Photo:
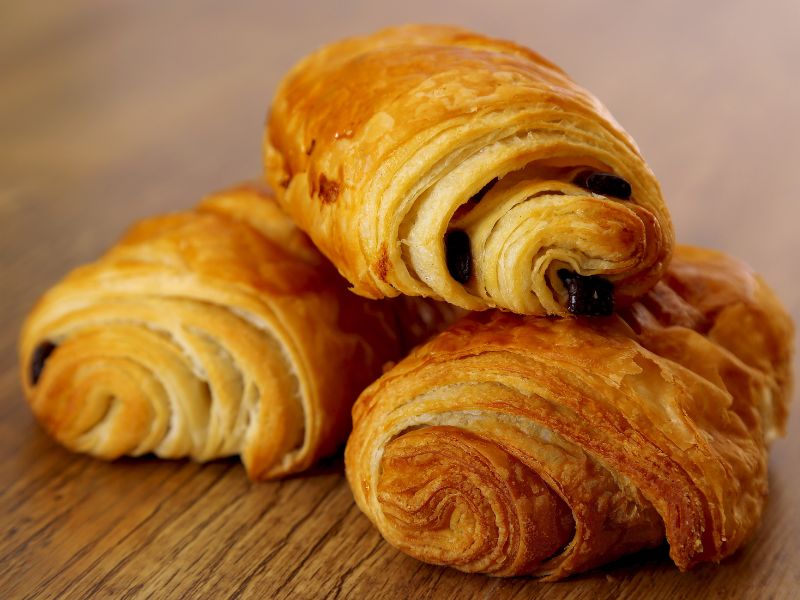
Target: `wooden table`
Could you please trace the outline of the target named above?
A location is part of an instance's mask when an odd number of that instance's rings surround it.
[[[205,193],[259,173],[263,116],[279,77],[299,56],[328,41],[386,24],[419,20],[459,23],[526,43],[557,61],[603,100],[638,141],[665,188],[680,240],[722,248],[747,260],[764,274],[794,313],[800,318],[800,234],[800,78],[799,3],[795,0],[773,2],[561,3],[521,9],[504,0],[472,5],[409,0],[389,6],[364,2],[293,2],[274,9],[263,3],[197,2],[5,2],[0,9],[0,475],[0,597],[355,597],[488,597],[607,598],[785,597],[800,593],[800,407],[795,406],[788,438],[775,444],[771,459],[771,496],[759,537],[731,560],[683,575],[670,565],[663,550],[636,556],[609,568],[558,584],[471,576],[418,563],[389,547],[355,507],[342,475],[341,458],[333,458],[307,475],[276,483],[251,484],[236,460],[203,465],[142,459],[106,463],[65,452],[41,433],[24,402],[17,379],[15,343],[22,318],[37,296],[72,267],[98,256],[134,218],[191,205]]]

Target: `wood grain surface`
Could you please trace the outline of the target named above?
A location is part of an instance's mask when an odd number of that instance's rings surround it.
[[[200,465],[143,458],[108,464],[64,451],[42,434],[23,400],[17,379],[16,340],[22,318],[37,296],[72,267],[96,257],[136,218],[191,205],[206,193],[259,173],[262,123],[278,78],[296,59],[325,42],[393,23],[421,21],[462,24],[527,44],[553,59],[604,101],[637,140],[663,185],[681,241],[720,248],[743,258],[763,273],[798,319],[800,315],[800,234],[800,75],[800,2],[705,2],[463,2],[273,2],[61,2],[53,1],[0,3],[0,531],[0,597],[236,598],[423,598],[604,598],[797,597],[800,591],[800,407],[795,406],[787,439],[777,442],[771,455],[770,498],[759,537],[730,560],[682,575],[669,563],[664,549],[631,557],[608,568],[554,585],[527,579],[498,580],[420,564],[389,547],[356,509],[342,475],[341,457],[332,458],[308,474],[276,483],[251,484],[236,460]]]

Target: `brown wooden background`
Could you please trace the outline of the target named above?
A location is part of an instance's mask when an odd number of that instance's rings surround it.
[[[393,23],[423,21],[461,24],[528,44],[556,61],[603,100],[637,140],[661,181],[682,241],[719,247],[748,261],[763,273],[798,318],[800,308],[800,2],[695,2],[440,2],[430,0],[293,2],[58,2],[0,2],[0,478],[0,597],[13,597],[364,597],[606,598],[787,597],[800,592],[800,406],[795,406],[788,439],[776,443],[771,460],[771,496],[760,537],[727,563],[682,575],[670,565],[663,550],[634,557],[607,569],[559,584],[469,576],[415,562],[386,545],[354,506],[336,458],[306,476],[269,484],[251,485],[235,460],[207,465],[140,459],[108,464],[64,452],[41,433],[25,405],[17,381],[15,345],[21,319],[36,297],[70,268],[99,255],[134,218],[191,205],[205,193],[258,173],[264,113],[280,75],[300,56],[327,41]]]

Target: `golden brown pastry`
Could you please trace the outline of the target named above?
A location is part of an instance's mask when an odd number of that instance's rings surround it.
[[[610,561],[626,553],[668,542],[672,560],[682,569],[729,556],[751,537],[759,522],[767,491],[767,444],[784,431],[790,397],[791,320],[768,288],[745,265],[713,251],[682,247],[662,282],[623,314],[604,319],[549,319],[519,316],[495,311],[470,315],[419,348],[363,392],[353,409],[354,429],[346,449],[346,472],[357,503],[390,543],[422,561],[501,576],[531,574],[556,579]]]
[[[265,139],[267,176],[284,208],[363,297],[378,298],[402,294],[442,299],[473,311],[496,307],[522,314],[607,314],[646,292],[662,274],[674,245],[672,225],[657,182],[632,139],[594,96],[577,85],[559,68],[525,47],[451,27],[405,26],[329,45],[302,60],[283,80],[274,98]]]
[[[23,387],[33,411],[46,430],[67,448],[106,459],[151,453],[164,458],[188,457],[200,461],[239,454],[252,479],[275,477],[302,470],[343,442],[350,425],[349,410],[357,394],[379,374],[384,361],[395,359],[450,316],[449,308],[411,301],[370,302],[349,293],[345,282],[283,213],[265,191],[255,186],[245,186],[207,198],[195,210],[141,221],[99,261],[77,269],[43,296],[26,320],[19,344]]]

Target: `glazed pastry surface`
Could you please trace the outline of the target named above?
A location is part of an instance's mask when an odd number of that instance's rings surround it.
[[[492,311],[472,314],[420,347],[363,392],[353,409],[354,429],[346,449],[346,472],[357,503],[390,543],[422,561],[501,576],[529,574],[556,579],[606,563],[626,553],[668,542],[672,560],[682,569],[727,557],[751,538],[760,521],[767,493],[767,447],[785,428],[791,384],[792,321],[770,290],[745,265],[717,252],[680,246],[669,270],[652,291],[621,314],[603,319],[544,319]]]
[[[331,44],[305,58],[284,78],[273,101],[265,139],[267,176],[284,208],[362,296],[377,298],[402,294],[442,299],[473,311],[497,307],[521,314],[605,314],[645,293],[661,277],[674,244],[671,221],[657,182],[632,139],[594,96],[576,84],[556,66],[525,47],[451,27],[405,26]],[[570,274],[607,281],[610,297],[592,306],[593,281],[578,278],[585,288],[570,291]]]
[[[26,319],[20,341],[21,377],[28,402],[46,431],[67,448],[107,459],[151,453],[164,458],[188,457],[201,461],[240,454],[250,477],[258,480],[300,471],[341,445],[350,427],[349,408],[360,391],[379,374],[384,361],[394,360],[453,315],[450,308],[408,299],[378,302],[367,301],[347,291],[347,284],[282,211],[264,188],[247,185],[207,198],[192,211],[155,217],[138,223],[98,262],[78,268],[45,294]]]

